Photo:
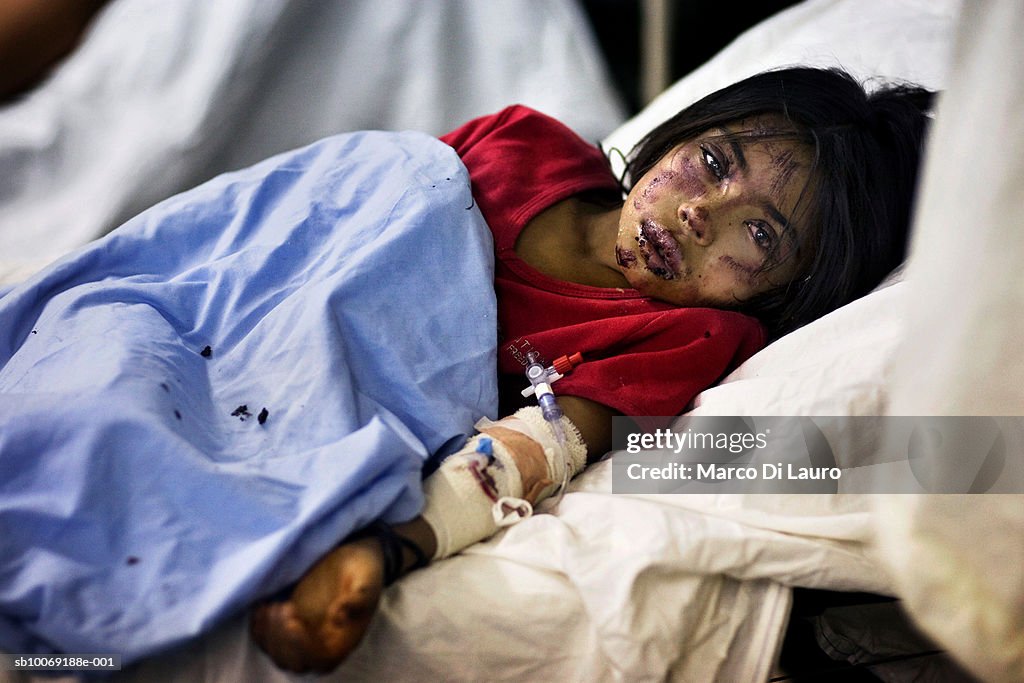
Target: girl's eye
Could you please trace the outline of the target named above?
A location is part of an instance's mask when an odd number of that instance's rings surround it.
[[[766,251],[770,251],[774,245],[776,240],[776,234],[770,225],[762,221],[748,221],[747,225],[753,240],[758,247]]]
[[[707,147],[702,145],[700,149],[703,162],[705,165],[718,180],[724,179],[727,174],[727,170],[726,166],[713,151]]]

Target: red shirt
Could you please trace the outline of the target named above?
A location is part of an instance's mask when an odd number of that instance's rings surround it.
[[[681,308],[644,297],[634,289],[604,288],[561,281],[541,273],[519,258],[514,249],[517,237],[530,220],[554,204],[582,192],[621,192],[600,150],[552,118],[522,106],[512,106],[496,114],[475,119],[441,138],[456,150],[469,171],[473,194],[494,236],[496,255],[496,285],[499,325],[498,372],[519,374],[524,388],[528,383],[523,375],[526,352],[537,350],[545,364],[562,355],[582,352],[585,361],[553,387],[556,393],[588,398],[630,416],[677,415],[694,397],[764,345],[764,330],[756,320],[740,313],[704,308]]]

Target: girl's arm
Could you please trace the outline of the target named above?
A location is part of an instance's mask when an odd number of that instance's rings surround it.
[[[564,413],[580,432],[587,447],[588,457],[588,463],[592,463],[601,458],[612,447],[612,418],[620,413],[606,406],[588,399],[572,396],[560,396],[558,401]]]
[[[614,410],[588,399],[572,396],[562,396],[558,400],[566,418],[570,420],[579,432],[587,449],[588,462],[593,462],[602,457],[612,446],[612,417],[618,414]],[[539,444],[520,432],[502,427],[499,420],[493,427],[485,428],[482,432],[497,439],[510,450],[524,478],[524,490],[532,487],[525,481],[532,477],[542,477],[536,472],[544,470],[545,457]],[[394,526],[395,532],[418,546],[427,557],[434,557],[437,549],[437,539],[433,530],[422,516],[407,523]],[[417,558],[412,551],[404,549],[402,572],[407,572],[416,566]],[[431,501],[444,505],[449,501]],[[450,504],[457,505],[459,501],[453,500]],[[529,501],[537,504],[538,499]]]
[[[423,564],[421,560],[437,556],[438,539],[434,529],[423,515],[408,522],[390,527],[385,533],[412,543],[422,552],[419,556],[406,542],[392,543],[385,538],[359,537],[344,543],[321,559],[299,582],[287,601],[258,605],[251,617],[252,634],[257,643],[280,667],[294,671],[331,671],[357,646],[369,625],[384,586],[386,567],[395,566],[400,576]],[[482,432],[502,444],[521,475],[523,495],[530,503],[540,502],[532,496],[537,491],[551,489],[548,463],[542,446],[524,433],[504,426],[500,420]],[[563,395],[558,401],[565,415],[579,431],[591,462],[603,455],[611,447],[611,421],[614,411],[590,400]],[[428,509],[444,508],[457,518],[482,517],[481,533],[469,542],[482,540],[495,532],[490,504],[466,503],[468,499],[449,487],[430,486],[428,481]],[[471,481],[468,491],[479,490],[478,483]],[[389,560],[384,553],[401,554]]]

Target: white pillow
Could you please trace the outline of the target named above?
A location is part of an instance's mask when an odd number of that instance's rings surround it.
[[[636,115],[603,139],[605,149],[617,148],[625,154],[645,134],[686,106],[711,92],[761,71],[789,65],[838,66],[864,81],[877,77],[914,82],[932,89],[939,89],[945,84],[952,47],[952,41],[960,0],[806,0],[756,25],[741,35],[709,61],[674,84]],[[617,174],[622,172],[622,162],[613,156],[613,167]]]
[[[649,130],[702,96],[742,78],[770,68],[790,65],[839,66],[870,85],[872,79],[909,81],[940,90],[946,82],[959,4],[959,0],[808,0],[774,16],[748,30],[703,66],[680,80],[604,140],[605,149],[617,148],[626,153]],[[716,386],[696,397],[692,413],[704,415],[882,415],[888,399],[889,363],[902,334],[903,283],[880,289],[778,340],[747,361]],[[621,173],[622,162],[612,155],[616,172]]]

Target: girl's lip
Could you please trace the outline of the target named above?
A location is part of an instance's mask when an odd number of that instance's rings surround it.
[[[681,256],[679,246],[668,231],[645,218],[637,228],[637,239],[638,249],[646,264],[647,269],[655,275],[666,280],[674,279],[680,276]]]

